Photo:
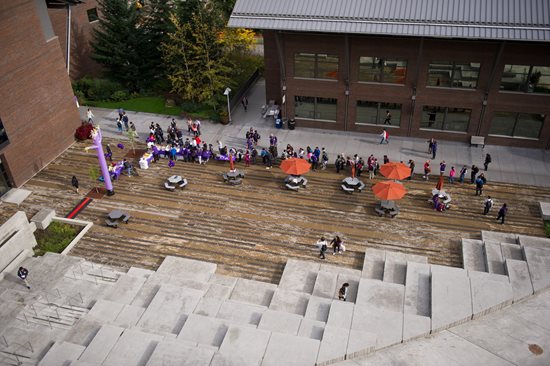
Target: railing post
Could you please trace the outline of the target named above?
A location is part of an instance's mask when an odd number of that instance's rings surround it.
[[[9,345],[7,341],[7,340],[3,334],[1,337],[3,341],[7,348],[8,346],[9,348]]]

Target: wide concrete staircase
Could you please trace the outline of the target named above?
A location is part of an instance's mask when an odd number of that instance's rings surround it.
[[[175,257],[167,257],[156,272],[133,267],[126,271],[100,266],[76,257],[49,254],[41,258],[29,258],[22,264],[30,270],[31,292],[10,276],[0,283],[0,365],[81,366],[240,365],[325,365],[349,359],[442,330],[494,311],[550,286],[550,239],[545,239],[482,231],[482,241],[463,239],[464,269],[428,264],[425,257],[367,248],[362,270],[351,270],[316,261],[288,260],[278,285],[216,274],[216,264]],[[345,282],[350,284],[347,302],[337,300],[337,290]]]

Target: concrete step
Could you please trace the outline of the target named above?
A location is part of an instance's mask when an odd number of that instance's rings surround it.
[[[159,267],[156,272],[159,274],[165,274],[165,275],[181,277],[189,280],[193,280],[201,282],[207,282],[214,273],[215,273],[217,266],[216,264],[207,262],[194,260],[186,258],[170,256],[167,256]]]
[[[272,310],[268,309],[263,314],[259,324],[258,325],[258,329],[262,329],[268,331],[282,333],[290,335],[298,335],[298,331],[301,323],[304,317],[299,315],[290,313]]]
[[[330,272],[323,271],[319,271],[317,274],[316,280],[312,294],[313,296],[326,298],[329,299],[334,299],[336,295],[337,289],[337,285],[338,275],[334,273]]]
[[[86,315],[87,309],[67,307],[59,307],[61,306],[43,304],[39,302],[33,303],[35,304],[27,305],[24,310],[17,315],[17,319],[26,323],[31,323],[65,329],[69,328],[75,324],[79,319]]]
[[[472,318],[472,306],[470,284],[470,279],[467,275],[467,271],[463,269],[457,269],[449,267],[436,266],[432,265],[431,272],[431,316],[432,320],[431,325],[432,329],[432,333],[460,324]]]
[[[463,268],[467,270],[470,270],[483,272],[487,272],[486,262],[485,261],[484,246],[482,240],[466,239],[462,238],[462,246]]]
[[[372,333],[376,333],[376,349],[384,348],[402,342],[403,336],[403,312],[397,312],[382,308],[378,308],[357,304],[354,311],[351,330]],[[366,351],[370,348],[372,348],[372,344],[367,347]]]
[[[403,341],[419,336],[423,336],[429,334],[431,329],[431,278],[430,265],[421,263],[408,262],[405,287],[404,304]]]
[[[491,241],[484,241],[485,264],[487,269],[487,272],[492,273],[504,275],[505,274],[504,265],[504,257],[503,259],[500,243]]]
[[[107,356],[106,360],[101,364],[104,366],[115,366],[126,365],[130,366],[135,365],[145,365],[148,361],[157,346],[163,339],[163,337],[158,335],[144,332],[134,329],[127,329],[122,334]]]
[[[540,237],[529,236],[523,235],[518,235],[518,242],[521,246],[526,247],[532,247],[541,249],[545,249],[550,248],[550,238]]]
[[[186,319],[188,314],[191,314],[205,292],[187,288],[182,288],[170,285],[162,285],[136,325],[139,327],[161,332],[177,334],[181,329]]]
[[[474,276],[470,276],[470,282],[473,318],[479,317],[501,309],[506,306],[511,304],[513,300],[513,291],[510,283],[505,276],[487,273],[483,274],[478,274]]]
[[[77,280],[82,280],[98,284],[100,283],[105,284],[114,284],[124,273],[116,270],[108,266],[93,263],[93,262],[84,261],[74,265],[66,271],[65,277]]]
[[[269,339],[269,341],[264,355],[262,361],[262,366],[277,366],[281,365],[294,366],[314,365],[317,357],[317,352],[319,348],[320,341],[308,338],[285,334],[281,334],[274,332]]]
[[[356,303],[359,305],[370,306],[375,308],[384,309],[391,311],[403,313],[404,305],[405,286],[403,285],[364,278],[362,278],[359,284],[359,288]]]
[[[269,307],[272,310],[276,310],[299,315],[305,315],[309,300],[311,295],[308,294],[301,291],[283,290],[285,289],[278,288],[275,292]]]
[[[199,315],[191,314],[188,318],[177,337],[178,340],[193,342],[214,347],[219,348],[231,324],[231,322],[227,320]]]
[[[279,289],[302,292],[308,294],[312,293],[315,285],[317,274],[320,269],[320,263],[301,261],[299,260],[289,259],[285,265],[285,267],[279,283]]]
[[[306,310],[304,316],[307,319],[318,321],[325,323],[327,322],[332,302],[332,299],[321,298],[315,296],[311,296],[308,301]]]
[[[384,268],[386,255],[386,251],[372,248],[367,248],[365,251],[365,256],[363,264],[362,273],[362,277],[365,278],[379,280],[383,280]]]
[[[80,356],[86,347],[68,342],[61,341],[63,342],[56,342],[41,360],[38,364],[38,366],[58,366],[68,364],[72,361],[77,360]]]
[[[155,271],[147,269],[136,267],[130,267],[127,273],[127,275],[130,275],[136,277],[143,277],[147,278],[154,273],[155,273]]]
[[[515,260],[506,258],[505,263],[505,268],[509,278],[510,283],[512,287],[514,301],[518,301],[534,293],[533,285],[530,277],[527,262],[523,261]]]
[[[109,323],[114,321],[122,310],[125,304],[122,304],[108,300],[100,299],[93,306],[88,313],[86,317],[88,319],[92,319],[104,324]]]
[[[137,323],[145,311],[145,308],[132,305],[124,305],[122,309],[113,322],[113,324],[121,327],[128,328],[134,327]]]
[[[508,259],[525,261],[523,260],[525,260],[522,247],[521,246],[516,244],[500,243],[501,248],[502,256],[504,260]]]
[[[217,315],[217,318],[224,319],[232,323],[243,325],[252,325],[257,326],[259,323],[263,314],[267,309],[267,307],[256,305],[246,304],[229,300],[223,302]]]
[[[79,358],[79,360],[96,364],[101,365],[112,349],[125,329],[120,327],[106,324],[101,327],[101,328]]]
[[[388,282],[399,284],[405,284],[406,267],[407,262],[427,263],[427,257],[422,256],[391,251],[386,251],[385,261],[384,266],[383,281]]]
[[[210,285],[208,282],[203,281],[199,281],[165,273],[165,274],[154,273],[148,277],[130,304],[141,307],[147,307],[153,299],[162,285],[170,285],[181,288],[188,288],[203,291],[201,292],[206,292]]]
[[[518,235],[516,234],[499,232],[482,230],[481,233],[481,239],[483,242],[488,241],[490,241],[502,243],[519,244],[518,239]]]
[[[550,287],[550,248],[547,249],[539,248],[535,246],[523,246],[525,256],[528,267],[530,277],[535,293]]]
[[[324,330],[323,337],[320,344],[316,362],[315,365],[327,365],[341,361],[345,359],[349,337],[350,330],[342,327],[327,325]]]
[[[188,366],[197,365],[209,365],[215,353],[215,349],[211,349],[204,347],[197,347],[195,343],[180,340],[170,339],[165,339],[157,345],[146,365],[147,366],[190,365]]]
[[[140,290],[147,279],[147,277],[143,276],[136,276],[125,274],[120,277],[114,285],[107,292],[104,296],[104,299],[123,304],[131,304],[133,300]]]
[[[239,302],[264,306],[269,306],[273,297],[274,293],[277,288],[277,285],[258,281],[243,279],[238,279],[231,293],[230,298],[231,301]]]
[[[260,365],[269,341],[271,334],[270,332],[249,327],[231,325],[228,330],[220,347],[219,352],[215,354],[210,365],[211,366],[234,365],[245,366]]]

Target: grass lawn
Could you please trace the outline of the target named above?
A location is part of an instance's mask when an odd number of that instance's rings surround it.
[[[88,105],[103,108],[117,109],[121,107],[125,110],[158,114],[180,116],[184,111],[180,106],[166,107],[164,98],[160,97],[137,97],[129,100],[118,102],[89,102]],[[205,110],[200,110],[189,114],[190,114],[194,117],[205,119],[209,118],[209,111]]]
[[[83,227],[57,222],[51,222],[46,230],[36,230],[35,235],[38,244],[34,249],[35,256],[40,256],[48,252],[61,253],[79,233]]]

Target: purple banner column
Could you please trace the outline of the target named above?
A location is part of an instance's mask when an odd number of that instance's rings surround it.
[[[99,127],[97,126],[92,130],[91,135],[95,146],[94,147],[96,150],[99,163],[107,192],[108,196],[114,195],[114,192],[112,182],[110,178],[110,172],[109,172],[102,145],[102,135]]]

